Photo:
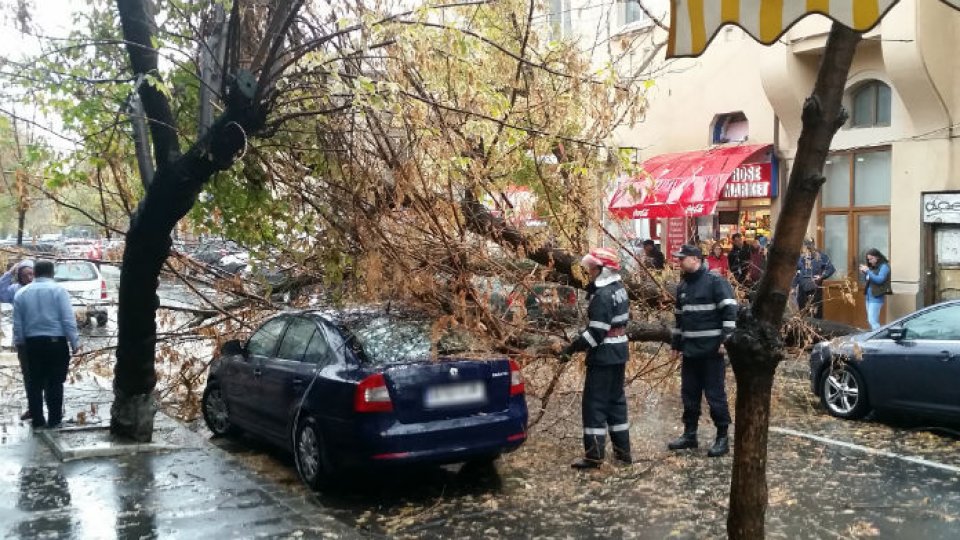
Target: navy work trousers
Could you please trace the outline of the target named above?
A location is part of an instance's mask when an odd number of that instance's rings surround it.
[[[731,422],[725,387],[725,360],[722,354],[718,353],[712,356],[693,358],[683,357],[681,367],[681,394],[683,405],[683,413],[682,420],[688,431],[696,431],[701,411],[701,397],[705,394],[709,406],[711,418],[718,429],[726,429]]]
[[[587,459],[602,460],[604,456],[605,444],[605,433],[609,431],[615,456],[620,459],[627,459],[630,455],[629,426],[628,420],[627,403],[625,392],[625,363],[614,365],[588,365],[587,369],[582,402],[582,415],[584,430],[584,446]]]

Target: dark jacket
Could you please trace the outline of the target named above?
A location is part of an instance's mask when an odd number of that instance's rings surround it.
[[[814,281],[814,276],[821,275],[821,281],[828,279],[837,271],[827,254],[817,251],[811,256],[802,253],[797,262],[797,273],[793,282],[793,286],[798,288],[799,292],[804,293],[808,293],[818,288],[821,284]]]
[[[730,273],[735,277],[738,282],[742,283],[746,281],[749,276],[749,271],[750,267],[752,250],[750,246],[745,243],[739,248],[733,247],[728,255],[729,269]]]
[[[656,269],[664,269],[665,265],[665,257],[661,250],[658,247],[654,246],[649,255],[646,255],[648,259],[651,266]]]
[[[568,348],[569,352],[587,351],[586,360],[588,365],[613,365],[627,363],[629,350],[626,332],[626,326],[629,319],[629,299],[619,274],[600,275],[592,287],[588,287],[589,302],[588,311],[589,322],[587,327]]]
[[[677,290],[677,297],[675,309],[676,327],[673,331],[672,349],[681,352],[685,358],[696,358],[714,356],[723,342],[736,327],[738,304],[728,281],[716,274],[707,271],[703,265],[696,273],[684,273]]]

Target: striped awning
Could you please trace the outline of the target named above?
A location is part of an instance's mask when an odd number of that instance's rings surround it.
[[[759,42],[769,45],[773,43],[794,24],[807,15],[815,13],[823,14],[852,29],[864,32],[874,27],[898,0],[672,0],[671,21],[667,53],[667,57],[695,57],[701,55],[721,27],[728,24],[739,26]],[[940,0],[956,9],[960,9],[960,0]]]

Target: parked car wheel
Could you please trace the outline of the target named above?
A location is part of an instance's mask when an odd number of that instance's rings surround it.
[[[297,470],[302,480],[313,489],[318,490],[326,486],[332,478],[332,469],[328,460],[323,438],[318,423],[311,417],[307,417],[300,422],[297,428],[294,440],[294,455]]]
[[[869,410],[869,406],[866,388],[862,375],[854,368],[845,363],[835,362],[833,366],[824,370],[821,381],[821,402],[830,414],[839,418],[856,419],[864,417]]]
[[[213,434],[218,437],[233,435],[237,434],[239,430],[230,422],[228,407],[219,384],[208,384],[203,394],[201,405],[203,416],[206,424]]]

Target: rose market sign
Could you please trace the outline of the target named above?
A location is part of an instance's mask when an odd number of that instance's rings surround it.
[[[769,161],[765,163],[754,163],[742,165],[734,170],[724,186],[721,197],[724,200],[754,198],[771,198],[772,165]]]

